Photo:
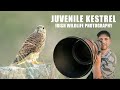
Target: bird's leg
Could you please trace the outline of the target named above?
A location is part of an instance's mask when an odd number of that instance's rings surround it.
[[[39,61],[36,60],[39,58],[39,52],[37,53],[35,53],[31,55],[32,59],[32,64],[43,64],[43,62]],[[33,59],[33,57],[34,57],[34,58]]]
[[[34,60],[33,59],[32,64],[43,64],[43,62],[38,61],[40,62],[36,61],[38,60]]]

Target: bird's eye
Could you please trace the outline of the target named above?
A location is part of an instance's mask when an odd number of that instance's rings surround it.
[[[44,30],[44,27],[43,28]]]

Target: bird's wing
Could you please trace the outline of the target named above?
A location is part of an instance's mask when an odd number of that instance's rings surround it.
[[[16,58],[13,63],[20,62],[26,58],[29,54],[34,53],[36,48],[35,45],[28,43],[24,43],[22,47],[19,51],[17,55],[16,54]]]
[[[32,44],[37,46],[37,45],[41,43],[44,37],[42,33],[38,34],[40,33],[34,33],[33,31],[33,33],[29,35],[27,39],[26,38],[25,43],[29,43],[28,42]]]

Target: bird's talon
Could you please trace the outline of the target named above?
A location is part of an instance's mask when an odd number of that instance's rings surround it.
[[[43,62],[42,62],[38,61],[40,62],[36,61],[33,61],[32,64],[43,64]]]

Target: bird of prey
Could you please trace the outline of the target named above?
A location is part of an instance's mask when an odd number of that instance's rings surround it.
[[[26,39],[21,48],[16,56],[16,57],[12,64],[10,65],[20,65],[26,62],[34,64],[39,64],[41,63],[36,60],[40,57],[39,56],[45,45],[46,37],[46,30],[43,25],[38,25],[32,34],[29,35]]]

